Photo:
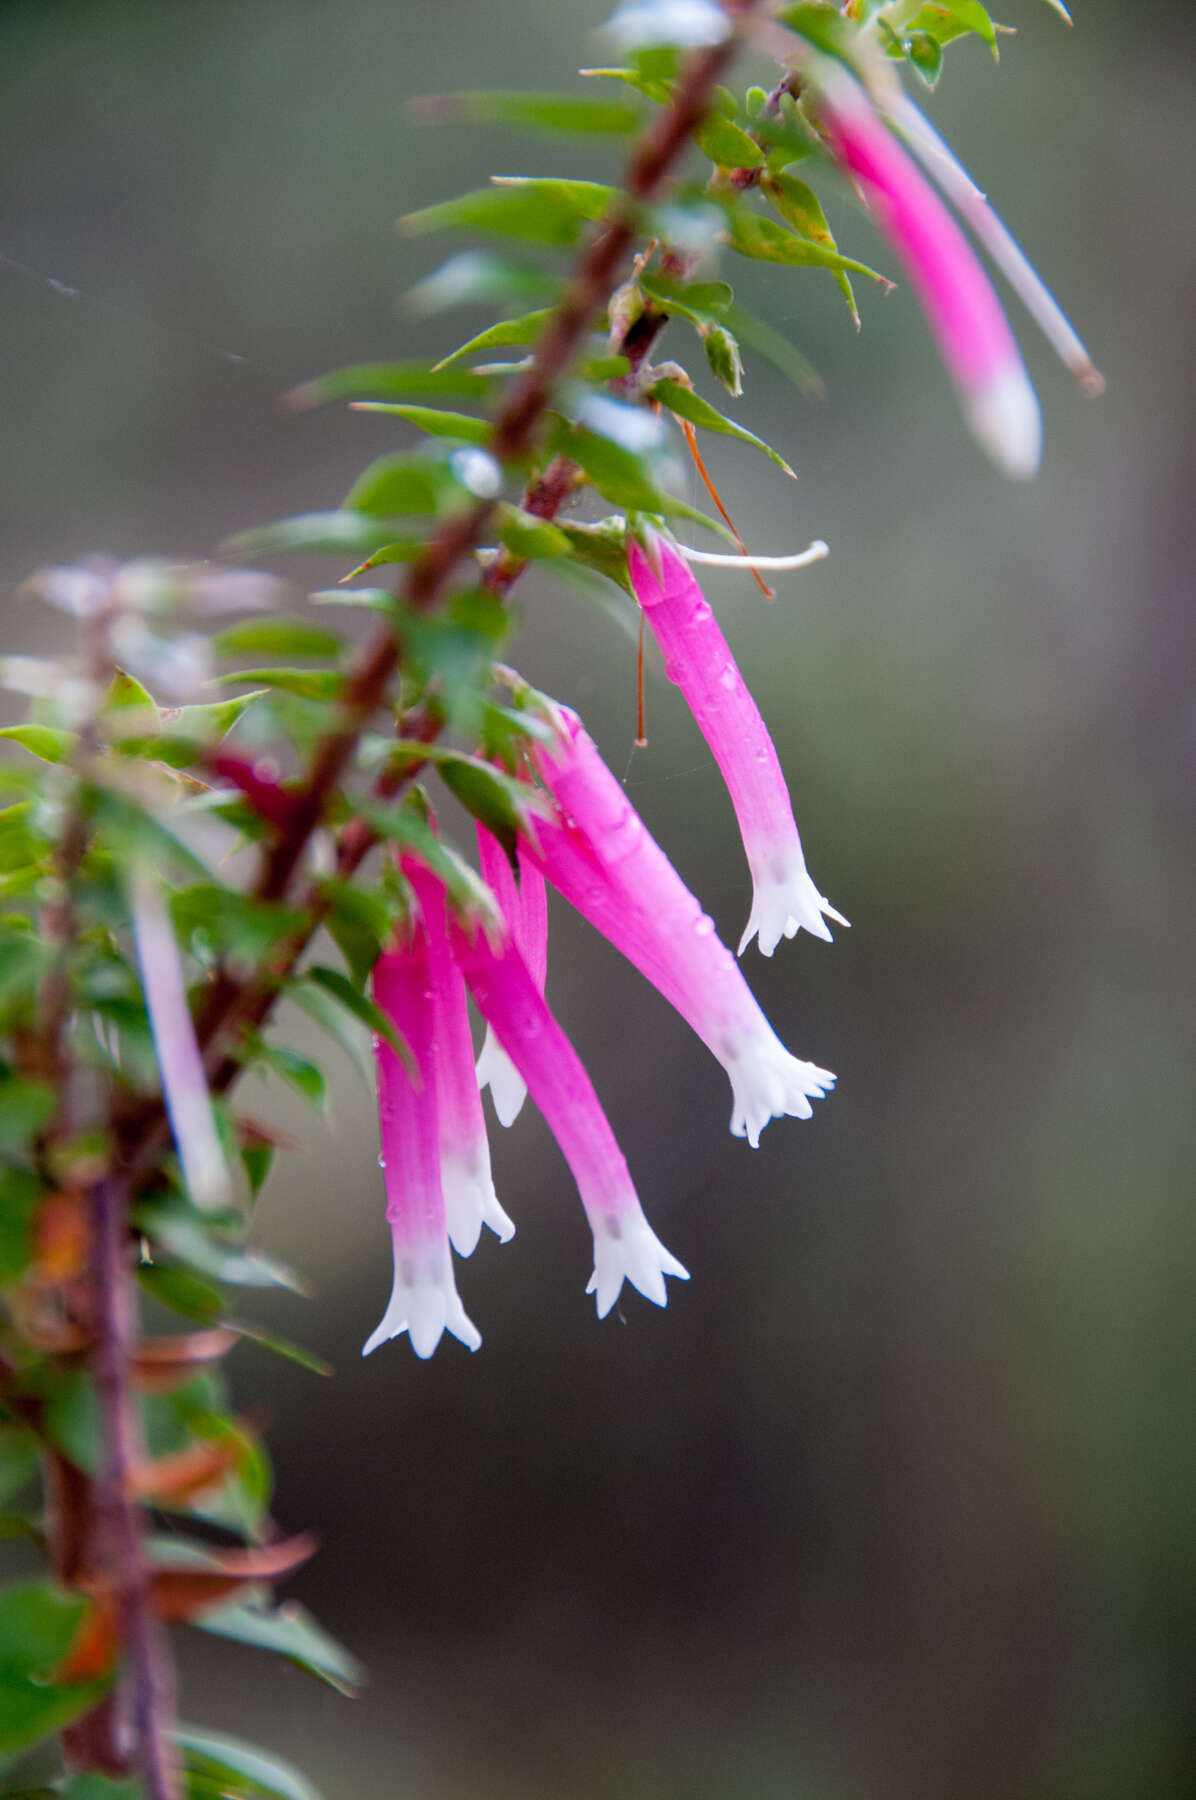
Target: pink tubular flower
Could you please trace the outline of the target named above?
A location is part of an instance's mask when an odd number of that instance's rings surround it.
[[[811,1099],[823,1096],[834,1083],[834,1075],[787,1052],[757,1005],[734,958],[717,937],[714,926],[644,826],[573,712],[558,708],[561,735],[554,747],[536,751],[538,767],[562,814],[559,824],[539,820],[529,850],[551,883],[653,983],[687,1021],[727,1071],[733,1090],[732,1132],[757,1147],[761,1130],[773,1116],[811,1117]]]
[[[918,294],[975,436],[1000,468],[1014,478],[1028,478],[1037,471],[1041,450],[1041,417],[1037,401],[1004,313],[974,253],[936,194],[877,115],[862,86],[832,57],[810,56],[810,75],[817,94],[819,117],[834,155],[860,184]]]
[[[598,1317],[606,1317],[627,1280],[657,1306],[667,1305],[666,1275],[688,1280],[688,1272],[660,1243],[645,1218],[623,1157],[580,1059],[548,1008],[536,982],[510,936],[494,947],[479,926],[471,930],[450,922],[452,949],[481,1013],[512,1060],[553,1133],[574,1175],[594,1238],[594,1270],[586,1291],[595,1293]]]
[[[434,1076],[443,1199],[448,1235],[457,1254],[467,1257],[476,1249],[483,1223],[503,1242],[509,1241],[516,1229],[499,1202],[494,1188],[483,1109],[474,1074],[473,1051],[465,986],[448,944],[443,890],[421,863],[405,858],[403,866],[418,899],[427,945],[428,970],[434,1015]]]
[[[658,538],[659,579],[640,545],[629,544],[628,561],[633,588],[664,655],[667,676],[679,686],[721,770],[734,807],[753,881],[753,905],[738,953],[757,935],[761,953],[771,957],[781,937],[792,938],[801,927],[828,942],[832,939],[823,914],[846,926],[847,922],[818,891],[808,873],[782,770],[768,730],[749,692],[712,611],[685,561]]]
[[[477,836],[483,878],[493,892],[516,945],[542,994],[545,988],[547,955],[547,911],[544,878],[531,862],[522,846],[518,849],[519,879],[516,883],[508,857],[492,834],[478,823]],[[525,1083],[488,1024],[482,1050],[477,1061],[476,1078],[479,1090],[489,1084],[496,1116],[504,1127],[509,1127],[517,1117],[527,1092]]]
[[[384,954],[375,965],[372,982],[375,1001],[405,1040],[415,1065],[414,1077],[389,1042],[378,1038],[376,1048],[381,1147],[394,1259],[393,1291],[382,1321],[363,1347],[363,1356],[406,1329],[418,1356],[430,1357],[446,1328],[471,1350],[479,1348],[481,1336],[466,1315],[455,1286],[442,1187],[436,1075],[436,1012],[427,931],[416,921],[402,946]]]

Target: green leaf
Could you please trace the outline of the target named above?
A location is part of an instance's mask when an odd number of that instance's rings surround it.
[[[449,257],[440,267],[407,291],[407,305],[413,312],[434,316],[454,306],[472,304],[501,306],[544,305],[555,300],[561,291],[561,279],[537,268],[492,251],[472,250]],[[492,385],[487,378],[475,375],[474,380]],[[464,371],[445,371],[459,377]]]
[[[393,935],[395,920],[393,911],[380,892],[333,878],[322,883],[322,890],[330,903],[329,931],[345,957],[353,984],[362,989],[385,945]]]
[[[103,1433],[99,1401],[93,1377],[87,1369],[79,1368],[55,1373],[48,1400],[43,1413],[43,1429],[48,1437],[70,1462],[86,1473],[94,1474],[100,1466],[103,1456]]]
[[[242,1144],[240,1152],[241,1159],[252,1194],[255,1199],[259,1195],[273,1164],[275,1153],[275,1147],[269,1143]]]
[[[743,370],[742,358],[738,343],[733,334],[720,324],[701,328],[701,338],[708,365],[716,378],[733,397],[739,397],[743,390],[742,378]]]
[[[28,1677],[47,1671],[65,1658],[87,1605],[81,1596],[67,1594],[42,1581],[13,1584],[0,1591],[0,1673]]]
[[[310,979],[324,989],[371,1032],[387,1041],[409,1067],[413,1067],[410,1049],[393,1023],[369,997],[362,992],[341,972],[323,965],[315,965],[308,972]]]
[[[402,643],[405,662],[412,676],[425,686],[436,680],[439,684],[438,700],[451,727],[468,736],[476,734],[483,692],[489,685],[492,662],[500,652],[512,625],[511,615],[497,597],[479,588],[455,594],[446,609],[432,615],[408,609],[399,613],[395,625]]]
[[[92,789],[90,799],[93,822],[108,838],[107,848],[126,869],[137,859],[143,859],[165,871],[176,868],[187,871],[200,880],[211,881],[211,871],[196,853],[132,797],[111,789]]]
[[[55,1092],[50,1085],[40,1081],[28,1080],[4,1072],[0,1077],[0,1151],[20,1151],[46,1127],[55,1111]]]
[[[306,1285],[291,1269],[262,1253],[244,1248],[240,1243],[225,1243],[218,1237],[208,1216],[202,1216],[174,1197],[143,1202],[137,1209],[136,1223],[153,1244],[155,1255],[159,1249],[200,1275],[227,1285],[260,1288],[283,1287],[302,1293]]]
[[[207,1324],[221,1318],[226,1309],[226,1297],[218,1287],[181,1266],[155,1262],[142,1264],[137,1271],[141,1287],[155,1300],[184,1318]]]
[[[307,1058],[287,1047],[263,1043],[257,1048],[256,1057],[318,1110],[327,1110],[327,1083],[321,1070]]]
[[[330,1364],[305,1347],[253,1324],[233,1319],[225,1321],[228,1329],[253,1344],[322,1377],[329,1377],[333,1372]]]
[[[491,123],[520,126],[556,132],[625,136],[637,131],[640,112],[633,106],[582,96],[528,92],[480,91],[453,93],[416,102],[417,117],[430,123]]]
[[[643,273],[637,279],[637,286],[662,308],[698,324],[706,324],[725,313],[734,300],[730,284],[720,281],[677,284],[658,275]]]
[[[666,80],[641,68],[592,67],[579,71],[584,76],[590,78],[602,78],[614,80],[631,87],[658,105],[667,104],[672,94],[671,84]]]
[[[382,516],[436,514],[446,502],[460,497],[461,490],[446,462],[433,460],[421,451],[387,453],[374,460],[358,478],[346,498],[345,507],[351,511]]]
[[[469,813],[483,824],[513,856],[520,832],[526,828],[529,792],[525,785],[477,758],[454,754],[438,762],[438,772],[448,788]]]
[[[212,1800],[218,1795],[227,1800],[323,1800],[315,1787],[287,1762],[235,1738],[181,1725],[174,1735],[188,1779],[189,1793],[197,1800]]]
[[[265,690],[258,690],[224,702],[187,706],[149,713],[145,709],[122,711],[107,731],[109,744],[119,755],[147,759],[174,768],[184,768],[200,759],[204,751],[226,735],[254,702],[262,697]]]
[[[626,525],[621,516],[593,523],[566,521],[560,527],[569,540],[574,560],[613,581],[630,595],[632,591],[626,563]]]
[[[361,812],[378,836],[413,850],[443,882],[452,901],[460,911],[492,912],[492,902],[489,892],[475,871],[459,856],[441,841],[430,825],[422,809],[422,797],[416,792],[407,795],[399,806],[384,806],[367,801],[361,806]]]
[[[337,671],[281,667],[230,672],[213,678],[214,683],[232,683],[252,682],[303,698],[329,703],[339,698],[344,686],[345,677]]]
[[[297,911],[255,900],[251,896],[214,882],[197,883],[175,891],[170,898],[171,919],[181,943],[189,947],[194,933],[201,932],[208,943],[223,954],[258,964],[264,961],[271,950],[305,926],[305,916]]]
[[[909,22],[905,30],[911,39],[916,36],[928,38],[939,48],[965,35],[978,35],[989,48],[995,61],[1000,59],[996,28],[986,8],[976,0],[935,0],[935,4],[925,5]],[[915,60],[911,47],[907,45],[911,60]]]
[[[805,4],[792,4],[782,7],[777,16],[785,25],[828,53],[850,59],[855,28],[842,17],[836,7],[823,0],[812,0]]]
[[[6,1506],[30,1484],[37,1474],[39,1466],[39,1448],[37,1436],[26,1427],[18,1425],[0,1426],[0,1506]]]
[[[44,939],[27,929],[16,928],[14,920],[9,919],[4,922],[8,929],[0,930],[0,1004],[18,1013],[30,1010],[35,1003],[37,991],[54,958],[54,947]],[[0,1148],[12,1147],[6,1120],[0,1116]]]
[[[695,393],[674,380],[664,378],[653,383],[649,391],[653,397],[665,405],[673,413],[697,426],[745,442],[762,451],[788,475],[794,476],[794,471],[782,456],[755,434],[726,417]]]
[[[860,274],[889,287],[893,286],[885,277],[861,262],[791,230],[771,219],[738,206],[728,210],[727,241],[736,252],[750,259],[793,266],[813,266]]]
[[[438,369],[445,369],[467,355],[493,348],[532,346],[538,339],[548,319],[553,316],[551,309],[538,309],[521,316],[496,323],[471,338],[436,365]]]
[[[36,826],[37,812],[36,802],[25,800],[0,810],[0,871],[9,872],[23,868],[42,857],[50,847],[52,841]]]
[[[906,50],[909,61],[926,86],[932,89],[936,86],[941,74],[943,55],[941,43],[929,32],[910,32],[906,41]]]
[[[550,436],[551,450],[568,457],[579,465],[596,491],[613,505],[629,510],[643,511],[658,516],[686,518],[707,526],[720,535],[725,535],[723,529],[699,510],[669,494],[655,484],[653,467],[648,458],[617,442],[611,437],[582,425],[572,425],[558,417],[553,424]]]
[[[610,206],[615,191],[599,183],[550,178],[518,178],[410,213],[401,222],[404,231],[416,235],[451,228],[482,231],[558,248],[573,248],[585,224],[602,216]]]
[[[194,1623],[205,1632],[278,1654],[345,1694],[350,1696],[365,1679],[364,1670],[344,1647],[322,1629],[304,1608],[293,1601],[276,1608],[241,1601],[203,1612]]]
[[[372,554],[341,578],[339,586],[341,590],[335,597],[326,591],[309,596],[315,601],[332,604],[337,597],[343,603],[348,603],[352,597],[344,592],[344,585],[376,567],[394,564],[408,564],[416,560],[427,547],[421,540],[407,538],[390,542]],[[385,602],[384,610],[392,610],[394,603],[394,595],[382,590],[382,597]],[[367,590],[354,590],[358,597]]]
[[[803,355],[769,324],[737,305],[729,315],[729,323],[738,338],[777,368],[806,397],[825,397],[825,387],[817,372]]]
[[[305,977],[288,985],[287,997],[335,1040],[372,1093],[374,1084],[369,1032],[321,987]]]
[[[0,1284],[17,1280],[27,1271],[32,1255],[32,1229],[42,1191],[42,1183],[32,1173],[7,1165],[0,1165]],[[10,1084],[6,1081],[0,1088],[1,1095]]]
[[[729,169],[745,168],[754,169],[760,167],[764,161],[764,153],[751,136],[738,125],[718,115],[712,115],[694,130],[694,137],[699,149],[719,167]]]
[[[399,416],[430,436],[479,445],[485,444],[491,437],[493,429],[490,421],[464,414],[405,403],[376,401],[363,401],[354,403],[355,410]]]
[[[571,555],[570,539],[558,526],[512,505],[505,505],[500,509],[498,530],[503,546],[514,556],[521,560],[557,559]]]
[[[76,733],[37,724],[24,724],[15,726],[0,728],[0,738],[16,743],[43,762],[60,764],[69,760],[74,753],[78,740]]]
[[[265,617],[246,621],[226,629],[213,638],[210,649],[218,656],[249,654],[326,657],[338,654],[343,646],[338,635],[305,620]]]
[[[423,362],[357,364],[333,371],[295,387],[286,397],[286,404],[293,410],[304,410],[337,401],[374,397],[416,397],[449,396],[484,398],[494,385],[486,378],[468,371],[435,367]]]
[[[838,248],[820,203],[813,191],[808,185],[783,170],[766,177],[761,184],[762,190],[784,220],[804,237],[838,254]],[[860,319],[849,277],[843,270],[832,270],[834,278],[842,291],[854,323],[859,329]]]
[[[307,514],[244,532],[227,541],[224,549],[243,557],[258,558],[293,552],[363,555],[384,547],[394,536],[393,531],[358,511],[342,510]]]
[[[103,712],[130,709],[144,710],[155,716],[159,709],[151,694],[138,679],[123,669],[117,667],[102,705]]]
[[[88,1771],[73,1776],[65,1791],[65,1800],[141,1800],[141,1787],[138,1779],[116,1780],[93,1771]]]
[[[66,1685],[53,1685],[52,1670],[65,1659],[88,1604],[80,1597],[59,1592],[47,1583],[27,1582],[0,1590],[0,1753],[11,1755],[57,1732],[95,1704],[110,1684],[106,1681]]]

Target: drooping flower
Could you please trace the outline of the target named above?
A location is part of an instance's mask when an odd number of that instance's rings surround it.
[[[753,882],[753,905],[738,953],[757,935],[761,953],[771,956],[782,936],[791,938],[802,928],[829,942],[831,937],[824,915],[844,925],[848,923],[819,892],[808,874],[786,784],[771,737],[698,583],[683,560],[659,537],[656,541],[659,575],[638,543],[629,543],[628,562],[633,588],[664,655],[666,674],[681,690],[721,770],[735,810]]]
[[[811,1117],[811,1099],[823,1096],[835,1082],[834,1074],[792,1056],[782,1045],[752,995],[733,956],[719,940],[712,922],[649,833],[574,712],[558,707],[559,734],[552,746],[540,746],[535,753],[538,769],[559,807],[558,821],[538,820],[527,851],[562,895],[625,955],[683,1016],[727,1071],[733,1090],[732,1132],[757,1147],[761,1130],[773,1116]]]
[[[516,1229],[495,1194],[483,1108],[475,1077],[465,984],[449,948],[443,890],[420,862],[406,858],[402,864],[419,902],[427,949],[428,974],[434,1014],[433,1076],[435,1088],[442,1191],[447,1228],[453,1248],[461,1257],[473,1254],[485,1223],[503,1243],[509,1241]]]
[[[517,851],[519,878],[517,883],[506,854],[492,834],[478,822],[477,837],[483,878],[494,894],[514,941],[541,993],[545,989],[547,958],[547,906],[544,879],[521,845]],[[489,1085],[496,1115],[502,1125],[508,1128],[519,1114],[526,1094],[526,1085],[488,1024],[475,1075],[479,1089]]]
[[[408,926],[402,943],[382,955],[373,969],[373,998],[407,1045],[415,1069],[410,1072],[394,1047],[382,1037],[376,1041],[381,1154],[393,1248],[394,1270],[392,1293],[382,1321],[363,1346],[363,1356],[406,1329],[417,1356],[430,1357],[446,1328],[472,1351],[481,1345],[480,1333],[466,1315],[455,1285],[442,1185],[436,1061],[437,1014],[426,927],[416,918]]]
[[[1002,308],[972,249],[939,198],[877,114],[863,87],[835,59],[811,53],[807,64],[820,122],[834,156],[858,181],[919,296],[973,433],[999,467],[1009,476],[1025,479],[1037,472],[1041,451],[1041,417],[1038,403]]]
[[[559,1145],[574,1176],[594,1239],[594,1269],[586,1291],[595,1294],[598,1317],[606,1317],[627,1280],[657,1306],[667,1305],[666,1275],[688,1280],[688,1272],[661,1244],[645,1218],[625,1161],[581,1061],[550,1010],[510,934],[493,944],[479,924],[471,927],[449,921],[452,949],[477,1006],[515,1065]]]

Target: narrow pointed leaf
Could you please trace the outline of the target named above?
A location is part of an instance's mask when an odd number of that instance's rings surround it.
[[[480,445],[486,443],[492,435],[493,427],[488,420],[450,411],[435,409],[408,403],[376,401],[354,402],[354,410],[398,416],[417,427],[427,435]]]
[[[263,617],[246,621],[225,630],[213,638],[211,648],[217,656],[244,654],[287,655],[326,657],[337,655],[342,647],[340,638],[334,633],[303,620]]]
[[[355,510],[342,509],[301,515],[240,533],[227,541],[223,548],[240,556],[255,558],[291,553],[365,554],[383,546],[393,534],[385,526]]]
[[[174,1733],[193,1800],[215,1800],[218,1795],[227,1800],[323,1800],[318,1790],[288,1762],[235,1738],[184,1725]]]
[[[537,341],[547,320],[552,316],[551,309],[537,309],[519,317],[499,322],[466,341],[437,365],[437,369],[446,369],[467,355],[494,348],[531,346]]]
[[[74,752],[78,741],[76,733],[37,724],[23,724],[0,729],[0,738],[14,742],[40,760],[48,763],[59,764],[68,761]]]
[[[249,1601],[230,1603],[198,1616],[196,1625],[208,1633],[283,1656],[345,1694],[352,1694],[365,1678],[364,1670],[344,1647],[323,1630],[306,1610],[293,1602],[276,1608]]]
[[[715,408],[695,393],[673,380],[666,378],[654,383],[650,389],[651,395],[678,416],[699,427],[719,433],[749,444],[761,451],[787,474],[793,477],[794,471],[781,455],[755,434],[719,413]]]
[[[393,1024],[368,996],[355,987],[351,981],[339,971],[322,965],[316,965],[308,971],[310,979],[324,989],[373,1033],[385,1039],[410,1066],[411,1052]]]
[[[532,92],[479,91],[453,93],[417,101],[413,109],[419,119],[432,123],[491,123],[520,126],[555,132],[626,136],[637,131],[640,116],[637,107],[583,95],[552,94]]]
[[[354,364],[317,377],[290,391],[284,403],[292,410],[305,410],[335,401],[368,398],[452,396],[483,398],[493,385],[485,378],[461,369],[443,369],[419,362]]]

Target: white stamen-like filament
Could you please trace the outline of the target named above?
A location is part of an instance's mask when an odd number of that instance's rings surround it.
[[[676,545],[677,552],[689,562],[707,566],[733,569],[786,570],[803,568],[829,556],[829,548],[823,540],[814,540],[805,551],[783,556],[762,556],[700,551],[680,544]]]

